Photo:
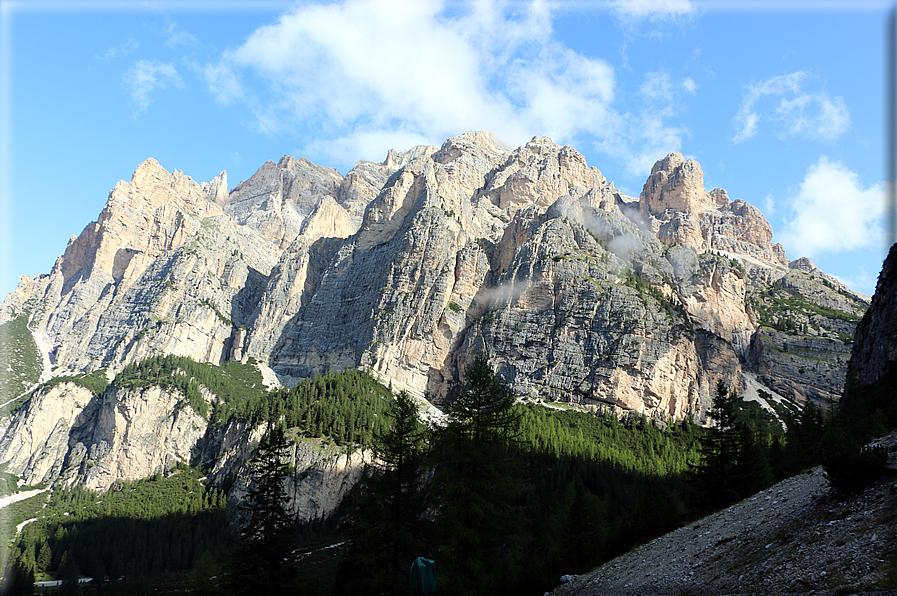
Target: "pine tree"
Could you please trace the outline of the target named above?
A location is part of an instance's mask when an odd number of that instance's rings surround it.
[[[699,506],[714,509],[718,509],[734,502],[739,497],[738,474],[739,442],[738,429],[736,422],[734,394],[730,393],[726,384],[719,380],[709,415],[713,422],[702,440],[700,449],[701,461],[692,471],[692,478]]]
[[[48,571],[52,562],[52,551],[49,542],[44,541],[39,551],[36,563],[37,571],[43,573]]]
[[[0,588],[3,594],[15,595],[34,594],[34,589],[33,584],[35,579],[34,574],[34,568],[28,565],[20,559],[10,562]]]
[[[415,557],[420,555],[415,550],[421,542],[421,517],[423,506],[418,470],[425,439],[425,428],[419,418],[417,405],[412,397],[404,391],[398,394],[387,413],[388,427],[375,433],[372,444],[374,455],[373,463],[365,480],[356,487],[347,505],[347,536],[351,546],[341,565],[336,593],[355,594],[359,593],[404,594],[408,592],[407,571]]]
[[[210,552],[206,549],[202,554],[190,575],[191,584],[194,592],[201,596],[212,595],[218,593],[217,583],[215,578],[218,574],[218,568],[214,561]]]
[[[284,453],[288,445],[281,429],[273,428],[267,435],[248,464],[251,479],[248,496],[241,505],[241,509],[249,518],[241,530],[236,551],[231,555],[228,583],[230,593],[252,595],[282,593],[294,589],[295,567],[292,557],[291,549],[294,520],[286,508],[289,498],[284,488],[284,482],[291,469],[290,465],[284,461]]]
[[[490,589],[497,589],[498,568],[506,568],[511,565],[507,545],[513,541],[513,532],[516,528],[510,515],[509,500],[517,489],[509,468],[508,446],[517,438],[519,416],[514,409],[514,397],[510,389],[492,370],[485,356],[480,354],[466,370],[465,383],[455,388],[449,396],[447,406],[448,424],[437,433],[437,458],[434,485],[434,496],[437,502],[439,534],[442,548],[439,556],[449,564],[447,583],[455,594],[488,593]]]

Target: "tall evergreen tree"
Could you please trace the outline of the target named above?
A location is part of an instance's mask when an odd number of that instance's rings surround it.
[[[250,478],[249,495],[240,506],[248,518],[240,533],[235,552],[231,553],[228,586],[230,593],[250,595],[284,593],[295,588],[295,565],[291,554],[292,534],[295,521],[286,508],[289,499],[284,487],[284,481],[292,469],[283,457],[288,445],[282,429],[272,428],[259,446],[254,457],[248,463]]]
[[[780,476],[785,477],[817,464],[820,460],[822,446],[821,442],[823,433],[824,423],[823,412],[809,400],[804,405],[797,416],[792,416],[787,419],[786,443],[784,448],[783,461],[780,467]]]
[[[739,495],[738,467],[739,455],[739,431],[736,421],[734,393],[730,393],[724,382],[720,380],[717,384],[712,406],[709,413],[712,423],[701,442],[701,462],[691,471],[699,507],[703,508],[718,509],[736,501]]]
[[[219,571],[209,550],[204,550],[196,565],[190,575],[190,581],[193,591],[200,596],[210,596],[218,593],[216,577]]]
[[[701,462],[692,469],[693,485],[696,489],[699,507],[713,509],[722,508],[763,488],[771,478],[768,461],[754,434],[744,422],[739,420],[736,405],[737,395],[719,380],[710,415],[713,422],[701,442]]]
[[[436,564],[441,569],[448,567],[448,577],[445,584],[456,594],[495,593],[497,578],[511,566],[508,546],[513,538],[514,526],[508,505],[516,487],[508,468],[508,447],[518,434],[518,416],[513,409],[514,397],[509,387],[495,375],[485,356],[480,354],[466,370],[465,381],[450,394],[447,405],[448,424],[437,433],[437,458],[434,485],[434,495],[437,503],[440,549],[440,557],[447,565]]]
[[[8,565],[5,576],[0,584],[0,593],[7,595],[15,595],[34,594],[34,588],[33,584],[35,580],[34,573],[34,569],[21,559],[17,559]]]
[[[418,472],[426,430],[419,417],[417,405],[412,397],[404,391],[398,394],[387,413],[388,427],[375,433],[372,445],[374,458],[365,480],[356,487],[348,503],[347,535],[350,545],[346,558],[342,561],[336,593],[351,594],[366,593],[389,594],[404,594],[408,592],[407,571],[415,557],[420,555],[415,549],[422,543],[420,527],[423,504]]]

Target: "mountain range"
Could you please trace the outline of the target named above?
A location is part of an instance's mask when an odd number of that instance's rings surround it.
[[[7,410],[0,442],[0,463],[30,484],[58,481],[104,490],[120,479],[142,478],[179,461],[217,460],[213,477],[225,478],[244,462],[259,433],[243,423],[215,427],[174,389],[106,387],[125,367],[154,356],[175,355],[214,365],[237,363],[259,368],[265,387],[287,386],[322,373],[360,368],[392,387],[438,406],[480,352],[521,399],[622,413],[635,412],[663,421],[691,418],[704,424],[719,380],[778,415],[809,402],[830,408],[842,393],[854,332],[870,302],[803,258],[789,260],[761,211],[743,200],[730,200],[724,189],[705,190],[701,165],[674,152],[655,163],[638,199],[622,193],[575,149],[538,136],[520,148],[506,147],[489,133],[469,132],[434,146],[389,151],[383,163],[360,161],[348,174],[288,156],[266,163],[249,179],[229,189],[226,172],[203,184],[147,158],[128,181],[117,182],[98,218],[71,240],[48,274],[23,278],[0,305],[0,326],[12,347],[2,379]],[[315,515],[333,508],[359,471],[360,459],[308,456],[305,468],[326,469],[327,505],[302,505]],[[202,399],[213,405],[218,397],[204,386]],[[104,381],[92,391],[85,379]]]

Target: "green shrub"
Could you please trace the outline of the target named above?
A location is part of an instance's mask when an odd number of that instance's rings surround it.
[[[834,445],[823,454],[823,464],[827,477],[834,488],[843,493],[854,493],[859,491],[870,484],[882,475],[887,461],[887,450],[881,446],[867,446],[863,447],[843,441],[836,441]]]

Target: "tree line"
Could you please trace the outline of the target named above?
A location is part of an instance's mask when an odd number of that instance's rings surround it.
[[[133,483],[119,483],[102,496],[79,488],[53,491],[47,513],[25,528],[15,544],[6,577],[143,576],[192,569],[191,586],[197,593],[240,593],[290,590],[305,594],[409,593],[408,569],[417,555],[435,559],[442,591],[459,594],[540,594],[554,587],[560,574],[579,573],[718,508],[724,507],[808,466],[824,463],[843,490],[855,490],[858,462],[871,462],[859,485],[874,476],[876,452],[861,448],[860,429],[897,427],[892,389],[848,398],[841,413],[829,415],[810,405],[793,414],[784,411],[786,426],[756,404],[742,401],[721,384],[717,388],[708,429],[686,420],[676,422],[519,403],[482,356],[474,362],[446,400],[444,423],[427,426],[420,420],[417,402],[405,393],[394,394],[365,373],[356,370],[317,376],[289,388],[266,392],[259,379],[236,367],[221,380],[200,379],[222,391],[208,413],[214,425],[236,419],[268,425],[269,432],[250,463],[255,480],[243,505],[249,524],[237,531],[226,531],[224,494],[198,481],[202,472],[183,465],[177,472]],[[325,436],[343,444],[370,447],[377,457],[334,516],[302,525],[286,515],[282,479],[292,472],[284,462],[285,428],[300,436]],[[190,363],[163,356],[121,375],[119,382],[140,386],[150,377],[201,375]]]

